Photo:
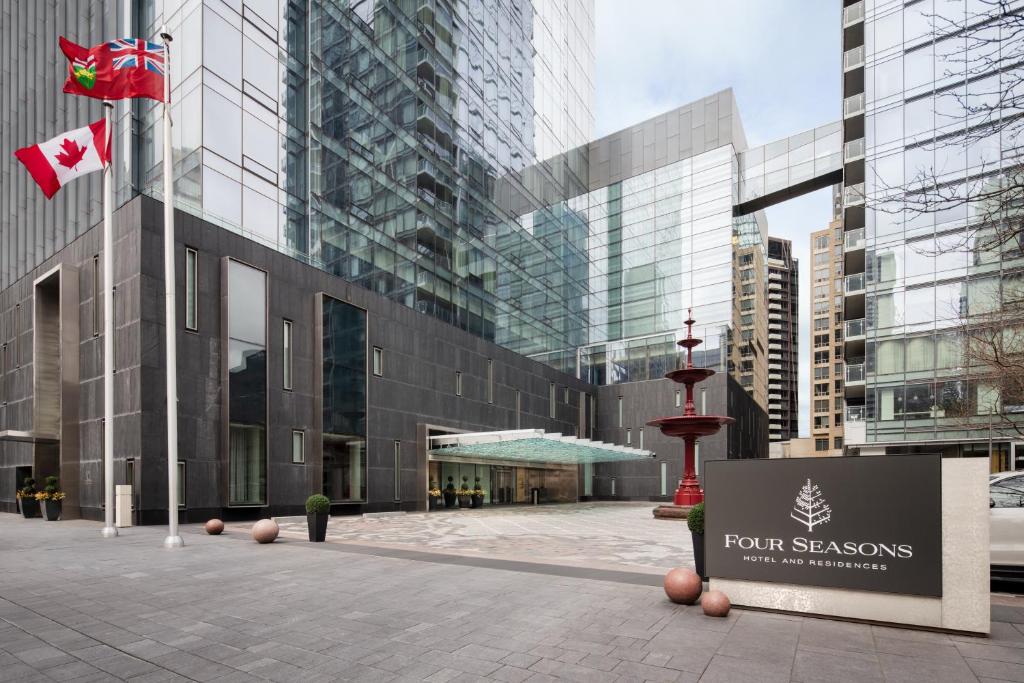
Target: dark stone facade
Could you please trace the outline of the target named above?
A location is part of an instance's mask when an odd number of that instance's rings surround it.
[[[632,446],[640,446],[635,429],[648,419],[674,412],[674,385],[665,379],[597,388],[234,233],[180,211],[176,213],[177,297],[178,321],[185,318],[185,246],[198,251],[198,330],[178,329],[179,459],[185,462],[185,505],[179,517],[184,521],[302,513],[305,497],[320,490],[322,426],[318,388],[316,300],[321,293],[367,310],[367,346],[383,349],[383,376],[367,375],[367,502],[336,508],[336,513],[423,509],[426,489],[424,425],[471,431],[533,428],[596,439],[625,444],[624,429],[616,428],[617,396],[624,396],[624,425],[635,425]],[[134,462],[137,523],[166,523],[166,468],[162,204],[140,195],[115,212],[115,470],[118,483],[126,483],[128,459]],[[67,509],[67,516],[102,517],[102,342],[94,332],[94,257],[100,253],[101,231],[97,225],[0,294],[0,340],[11,360],[0,369],[0,431],[33,429],[32,315],[34,278],[60,264],[78,270],[79,317],[80,510]],[[223,270],[228,257],[268,272],[267,506],[232,508],[225,507],[224,426]],[[745,457],[766,443],[764,414],[735,383],[720,374],[705,383],[707,410],[741,417],[736,428],[704,442],[701,457]],[[644,447],[657,451],[655,460],[595,466],[594,496],[610,497],[607,481],[618,476],[617,498],[657,498],[660,459],[668,460],[672,491],[681,470],[681,447],[646,429]],[[0,440],[0,509],[14,511],[15,469],[33,464],[33,445]],[[283,389],[282,320],[293,321],[293,389]],[[291,430],[305,430],[306,455],[304,464],[291,463]],[[394,442],[400,442],[399,500],[395,500]],[[549,417],[549,383],[556,384],[556,417]],[[493,403],[487,400],[488,359],[493,362]],[[463,396],[455,393],[455,371],[462,372]]]

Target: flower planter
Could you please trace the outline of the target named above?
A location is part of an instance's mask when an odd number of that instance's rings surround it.
[[[22,513],[25,519],[39,517],[40,515],[40,502],[33,497],[22,497],[21,502]]]
[[[440,508],[440,497],[436,496],[429,496],[429,510],[434,511]]]
[[[61,513],[61,501],[51,500],[47,500],[43,501],[43,508],[45,519],[48,521],[58,521]]]
[[[484,495],[473,495],[471,498],[471,508],[481,508],[483,505]]]
[[[310,542],[325,542],[327,526],[329,517],[329,513],[326,512],[322,513],[307,513],[308,538]]]
[[[454,491],[450,491],[446,490],[443,494],[445,508],[452,508],[456,507],[457,501],[457,497]]]
[[[457,495],[458,502],[458,506],[460,509],[465,508],[471,508],[471,496],[467,495]]]
[[[702,579],[706,579],[705,566],[705,557],[704,534],[700,533],[691,532],[694,558],[695,564],[695,571]]]

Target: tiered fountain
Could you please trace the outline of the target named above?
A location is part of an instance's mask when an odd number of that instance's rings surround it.
[[[699,437],[714,435],[724,426],[735,422],[734,418],[724,416],[700,415],[696,413],[693,397],[694,385],[705,380],[716,372],[712,369],[693,367],[692,350],[703,341],[692,336],[692,327],[694,322],[691,308],[688,313],[686,338],[676,343],[687,350],[686,367],[669,372],[665,376],[675,382],[686,386],[686,399],[683,415],[659,418],[646,423],[652,426],[657,426],[665,435],[684,439],[684,475],[675,493],[673,506],[664,505],[655,510],[655,517],[676,518],[684,517],[690,506],[703,502],[704,496],[695,473],[695,456],[696,444]]]

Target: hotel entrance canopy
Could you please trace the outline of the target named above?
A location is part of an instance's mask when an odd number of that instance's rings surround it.
[[[429,437],[429,460],[459,461],[516,465],[543,464],[572,465],[644,459],[654,455],[651,451],[566,436],[537,429],[451,434]]]

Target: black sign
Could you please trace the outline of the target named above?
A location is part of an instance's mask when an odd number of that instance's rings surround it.
[[[705,545],[707,574],[711,577],[786,583],[930,596],[942,596],[941,483],[941,457],[931,455],[907,456],[837,457],[772,460],[727,460],[705,462],[706,522]]]

